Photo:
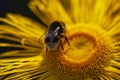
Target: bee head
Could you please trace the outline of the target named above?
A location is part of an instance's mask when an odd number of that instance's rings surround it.
[[[65,25],[62,21],[53,21],[55,22],[51,23],[50,28],[51,31],[53,31],[58,27],[60,27],[60,30],[58,31],[63,31],[65,29],[62,29],[66,26]]]

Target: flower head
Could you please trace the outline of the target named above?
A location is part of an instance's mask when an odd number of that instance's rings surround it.
[[[4,79],[8,80],[15,79],[19,80],[20,79],[25,80],[23,79],[29,80],[36,79],[41,80],[45,79],[46,80],[98,80],[96,79],[105,80],[120,79],[120,69],[119,71],[120,66],[119,59],[120,59],[119,48],[119,36],[120,16],[119,12],[120,6],[120,0],[94,0],[71,0],[67,1],[63,0],[32,0],[29,4],[30,9],[40,18],[40,20],[48,26],[54,21],[58,20],[64,22],[66,26],[66,35],[69,39],[70,43],[70,47],[67,43],[66,40],[62,39],[62,44],[64,48],[64,52],[61,48],[61,44],[58,40],[57,47],[55,50],[45,50],[46,46],[44,42],[44,38],[39,36],[43,36],[47,29],[41,24],[34,21],[30,19],[17,14],[8,14],[6,18],[0,18],[3,23],[0,27],[0,37],[3,39],[12,41],[15,43],[0,43],[0,47],[16,47],[21,49],[19,50],[10,51],[0,54],[0,60],[1,64],[0,65],[0,79]]]

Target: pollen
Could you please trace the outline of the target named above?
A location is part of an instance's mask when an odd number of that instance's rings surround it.
[[[63,40],[63,45],[65,49],[65,52],[62,51],[59,45],[57,50],[49,51],[46,54],[46,55],[45,59],[48,64],[47,67],[51,72],[52,73],[53,73],[55,77],[59,79],[70,80],[80,80],[91,79],[95,79],[102,74],[106,73],[105,72],[104,68],[108,66],[110,62],[110,61],[113,57],[111,53],[111,51],[113,47],[110,41],[111,41],[109,36],[100,28],[96,26],[96,27],[90,24],[85,24],[87,25],[81,24],[74,26],[76,27],[73,32],[73,28],[69,28],[68,30],[68,34],[67,34],[69,38],[70,42],[71,45],[69,47],[68,44],[64,41]],[[105,35],[102,35],[103,34]]]

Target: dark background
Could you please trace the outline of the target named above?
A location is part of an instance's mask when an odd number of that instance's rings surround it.
[[[32,12],[29,8],[28,6],[28,2],[31,0],[0,0],[0,17],[4,17],[7,15],[5,14],[9,12],[10,13],[14,13],[21,14],[21,15],[29,17],[33,19],[33,20],[37,20],[35,21],[41,22]],[[0,47],[0,53],[5,52],[7,51],[16,49],[17,48],[13,48],[7,47],[9,48]],[[6,40],[0,39],[0,42],[9,42]]]
[[[4,17],[7,15],[5,14],[9,12],[10,13],[15,13],[19,14],[30,17],[36,20],[39,20],[32,12],[29,8],[28,6],[28,2],[31,0],[0,0],[0,17]]]

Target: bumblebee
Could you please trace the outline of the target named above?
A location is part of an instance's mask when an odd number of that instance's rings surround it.
[[[60,45],[63,51],[64,51],[64,48],[62,42],[63,37],[67,42],[70,47],[70,43],[66,35],[66,30],[64,22],[60,21],[55,21],[52,23],[51,24],[47,32],[46,33],[44,43],[45,41],[46,46],[46,50],[51,49],[49,50],[53,50],[57,48],[58,41],[59,43],[60,41]]]

